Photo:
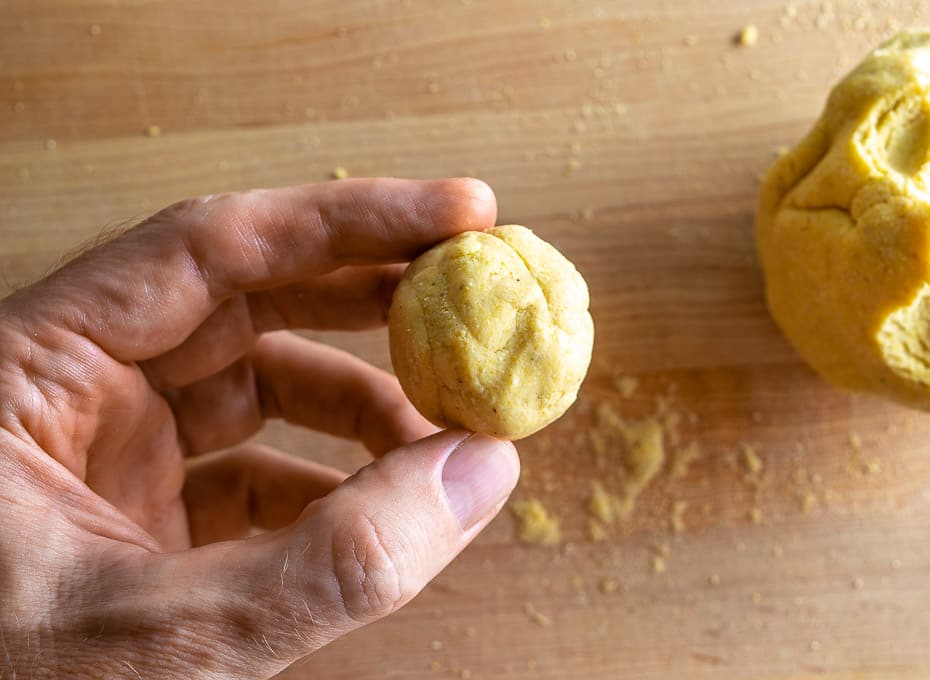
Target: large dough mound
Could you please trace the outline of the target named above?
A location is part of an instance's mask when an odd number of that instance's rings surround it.
[[[588,310],[589,294],[583,278],[564,256],[523,226],[498,226],[486,232],[465,232],[429,250],[410,265],[395,294],[388,318],[392,363],[407,397],[429,420],[442,427],[459,427],[512,440],[528,436],[558,418],[574,401],[591,359],[594,326]]]
[[[930,408],[930,267],[928,263],[928,232],[930,221],[930,34],[905,32],[884,44],[833,89],[823,114],[812,130],[794,149],[777,161],[764,181],[757,218],[757,242],[766,280],[767,299],[773,316],[802,356],[816,369],[839,386],[873,392],[922,408]]]

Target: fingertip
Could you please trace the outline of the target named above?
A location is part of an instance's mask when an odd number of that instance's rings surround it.
[[[490,185],[478,178],[464,177],[457,180],[462,186],[461,190],[467,199],[473,212],[482,226],[492,227],[496,221],[497,213],[497,203],[496,196]]]
[[[467,534],[487,523],[499,510],[501,503],[507,499],[515,487],[519,477],[519,462],[512,442],[477,433],[468,435],[448,456],[443,465],[441,476],[448,506],[458,521],[463,532]]]
[[[487,229],[495,225],[497,215],[497,204],[496,197],[491,187],[485,182],[479,179],[467,177],[439,180],[434,194],[434,213],[443,221],[461,231]]]

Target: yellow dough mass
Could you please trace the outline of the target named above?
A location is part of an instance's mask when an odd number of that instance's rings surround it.
[[[930,33],[903,33],[880,47],[833,89],[819,122],[799,144],[776,162],[763,183],[756,225],[758,249],[763,266],[769,308],[782,330],[807,362],[838,386],[875,393],[924,409],[930,408],[930,158]]]
[[[588,310],[589,296],[586,284],[574,266],[553,247],[522,226],[498,226],[486,232],[466,232],[436,246],[411,263],[395,293],[388,319],[392,364],[406,394],[421,413],[440,427],[459,427],[508,439],[524,438],[560,417],[574,401],[590,362],[593,340],[593,323]]]

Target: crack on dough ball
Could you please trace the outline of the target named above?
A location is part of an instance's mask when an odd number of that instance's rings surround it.
[[[824,111],[811,132],[796,147],[776,161],[763,183],[756,223],[757,244],[765,276],[767,301],[774,318],[803,358],[828,379],[842,387],[872,392],[921,408],[930,409],[930,135],[930,33],[903,33],[878,48],[832,90]]]
[[[553,247],[522,226],[508,225],[481,232],[468,231],[436,246],[411,263],[395,293],[388,319],[392,363],[406,395],[424,416],[441,427],[459,427],[510,439],[524,438],[560,417],[574,401],[590,362],[593,340],[593,323],[588,310],[589,296],[586,284],[574,266]]]

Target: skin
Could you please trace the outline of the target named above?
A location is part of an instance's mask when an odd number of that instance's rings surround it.
[[[393,377],[347,354],[297,337],[286,329],[364,329],[384,324],[393,289],[407,262],[432,245],[465,230],[490,228],[497,214],[492,191],[478,180],[407,181],[359,180],[196,198],[173,205],[108,243],[86,252],[47,278],[0,301],[0,609],[0,678],[265,678],[360,625],[382,618],[406,603],[477,535],[502,506],[517,480],[519,465],[512,444],[464,432],[437,432],[406,400]],[[363,442],[376,460],[352,476],[265,447],[243,442],[269,417]]]

